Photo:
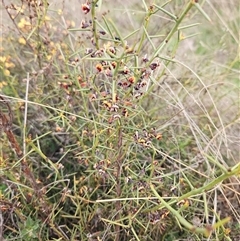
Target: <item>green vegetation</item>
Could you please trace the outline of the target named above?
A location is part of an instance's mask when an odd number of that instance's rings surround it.
[[[0,240],[42,240],[97,241],[220,240],[239,241],[240,208],[239,113],[239,21],[237,1],[176,1],[114,1],[92,0],[81,4],[77,1],[10,1],[2,0],[2,31],[0,65],[1,69],[0,94]]]

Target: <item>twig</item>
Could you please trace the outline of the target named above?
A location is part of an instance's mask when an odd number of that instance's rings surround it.
[[[122,132],[122,128],[123,127],[119,126],[118,135],[118,145],[117,145],[119,152],[118,151],[117,161],[116,159],[117,164],[116,185],[116,192],[118,197],[122,196],[121,195],[121,178],[122,160],[123,155],[122,152],[122,138],[123,140]],[[117,200],[119,201],[116,201],[116,210],[117,214],[116,215],[116,219],[120,219],[121,201]],[[116,236],[115,240],[118,241],[120,240],[120,226],[118,225],[116,225],[116,230],[115,228],[116,234]]]
[[[0,241],[3,241],[3,218],[1,208],[0,209]]]
[[[23,132],[23,153],[25,157],[26,154],[26,129],[27,119],[28,105],[28,101],[29,85],[29,71],[27,74],[26,86],[25,101],[24,119]]]
[[[12,127],[12,122],[13,116],[12,111],[9,105],[5,99],[0,94],[0,98],[3,103],[7,106],[9,112],[8,114],[8,118],[0,109],[0,128],[2,128],[6,135],[10,143],[12,148],[15,152],[19,159],[20,158],[21,159],[21,163],[23,171],[30,181],[34,190],[38,193],[39,189],[35,179],[24,157],[24,154],[20,147],[20,146],[13,133],[11,129]]]

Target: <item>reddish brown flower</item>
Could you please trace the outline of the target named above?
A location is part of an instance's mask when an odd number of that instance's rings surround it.
[[[96,69],[99,71],[97,72],[102,72],[103,70],[103,66],[101,64],[97,64],[96,67]]]
[[[130,76],[128,79],[128,80],[131,84],[135,83],[135,77],[134,76]]]
[[[90,6],[89,3],[84,3],[86,4],[82,4],[82,11],[85,13],[83,14],[87,14],[90,10]]]

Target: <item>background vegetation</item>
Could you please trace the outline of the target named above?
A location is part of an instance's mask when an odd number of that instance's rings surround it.
[[[178,240],[239,240],[240,221],[239,104],[239,4],[237,0],[223,1],[185,1],[181,0],[167,1],[110,1],[93,0],[88,2],[78,1],[13,1],[2,0],[1,44],[0,115],[0,240],[77,240],[81,241]]]

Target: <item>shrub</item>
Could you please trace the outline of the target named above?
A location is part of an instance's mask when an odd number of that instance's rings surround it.
[[[238,190],[240,166],[237,162],[238,149],[236,132],[238,119],[236,98],[238,93],[237,62],[234,50],[223,58],[225,63],[211,63],[220,55],[224,55],[227,47],[237,42],[234,28],[227,34],[218,33],[222,40],[212,39],[212,25],[219,29],[223,26],[230,29],[236,20],[226,25],[219,14],[220,6],[208,3],[209,8],[217,15],[212,17],[198,1],[169,1],[162,5],[144,2],[117,3],[115,9],[111,3],[95,0],[77,4],[62,2],[60,6],[43,0],[11,3],[2,2],[5,13],[11,20],[11,24],[4,23],[2,44],[4,53],[0,60],[2,73],[0,125],[3,132],[1,147],[1,220],[0,235],[9,240],[172,240],[202,240],[237,239],[235,228],[240,219]],[[196,33],[202,28],[205,34]],[[207,25],[200,28],[200,21]],[[209,46],[203,44],[207,38]]]

